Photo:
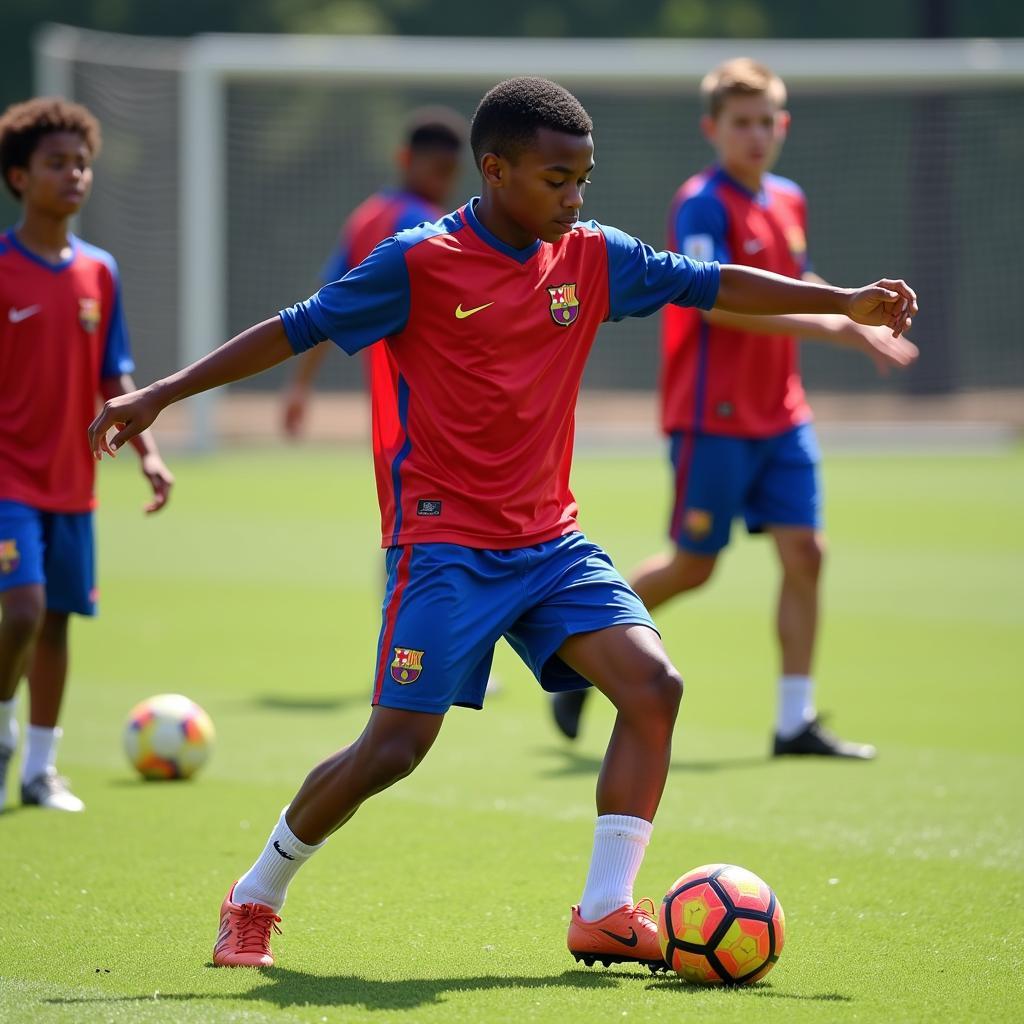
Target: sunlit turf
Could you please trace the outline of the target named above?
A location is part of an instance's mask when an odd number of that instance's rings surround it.
[[[0,1021],[302,1021],[1010,1021],[1024,1018],[1019,951],[1024,947],[1024,534],[1024,456],[832,457],[826,473],[830,550],[818,674],[820,703],[839,732],[880,746],[875,764],[773,762],[766,758],[774,708],[773,565],[766,542],[740,536],[708,589],[665,610],[657,619],[687,685],[669,783],[637,891],[658,898],[677,874],[711,860],[743,864],[773,884],[787,912],[788,944],[776,970],[750,991],[706,991],[637,969],[578,969],[563,947],[568,906],[578,898],[590,852],[594,780],[612,717],[596,700],[576,746],[561,742],[548,721],[546,701],[504,644],[495,663],[503,686],[482,714],[456,709],[421,769],[371,803],[306,866],[290,893],[273,972],[217,971],[208,966],[219,900],[259,850],[277,814],[314,761],[355,736],[366,717],[382,576],[369,458],[362,452],[278,449],[174,460],[179,483],[170,509],[147,521],[139,511],[146,491],[129,454],[104,467],[99,517],[102,617],[76,623],[61,765],[89,806],[81,817],[11,809],[0,818]],[[646,457],[581,455],[574,475],[586,531],[626,570],[662,544],[668,472],[653,452]],[[183,691],[207,707],[218,728],[218,748],[204,773],[191,783],[145,784],[133,779],[119,750],[122,721],[138,698],[166,690]]]

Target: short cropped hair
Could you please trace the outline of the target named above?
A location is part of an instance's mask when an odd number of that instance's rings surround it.
[[[484,154],[491,152],[513,161],[533,143],[539,130],[545,128],[582,137],[593,131],[593,122],[577,98],[560,85],[541,77],[519,77],[503,81],[487,92],[480,102],[473,119],[471,131],[471,143],[475,160],[478,166]]]
[[[700,90],[707,112],[713,119],[719,115],[727,99],[736,96],[766,95],[775,102],[780,109],[785,106],[787,98],[786,88],[781,78],[764,65],[750,58],[740,57],[723,62],[706,75],[701,83]]]
[[[9,191],[19,200],[20,195],[7,178],[10,168],[27,166],[42,137],[48,134],[60,132],[73,132],[80,135],[94,159],[101,149],[101,132],[99,122],[85,106],[56,97],[40,97],[9,106],[0,118],[0,173]]]
[[[441,150],[455,152],[461,151],[466,142],[468,131],[468,125],[465,119],[454,110],[441,106],[431,106],[417,109],[410,114],[406,122],[405,135],[406,145],[413,151]]]

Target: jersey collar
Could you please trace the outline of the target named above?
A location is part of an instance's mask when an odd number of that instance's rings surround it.
[[[78,252],[78,239],[73,235],[68,235],[68,243],[71,249],[71,254],[67,259],[57,263],[50,263],[27,248],[19,241],[13,228],[9,228],[6,232],[4,237],[11,246],[29,260],[53,272],[60,272],[73,262]]]
[[[473,197],[463,208],[463,215],[468,225],[487,245],[521,264],[525,264],[538,250],[542,244],[540,239],[535,240],[531,245],[521,249],[515,248],[499,239],[481,224],[475,213],[475,206],[480,197]]]
[[[722,181],[733,188],[741,192],[743,195],[752,200],[762,207],[766,207],[769,203],[769,197],[763,181],[760,190],[755,193],[725,171],[720,165],[716,165],[714,174]]]

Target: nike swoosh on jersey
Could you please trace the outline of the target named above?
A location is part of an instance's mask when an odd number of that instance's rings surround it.
[[[638,941],[638,935],[631,926],[629,936],[622,936],[606,929],[600,929],[604,934],[628,947],[633,947],[637,945]]]
[[[464,319],[491,306],[495,303],[493,301],[468,310],[462,310],[461,303],[456,307],[455,314],[457,319]]]
[[[13,307],[9,309],[8,314],[9,323],[18,323],[30,317],[41,310],[41,306],[39,304],[19,309]]]

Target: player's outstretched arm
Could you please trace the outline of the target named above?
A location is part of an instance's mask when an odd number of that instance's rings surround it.
[[[283,395],[283,428],[287,437],[294,439],[299,437],[302,432],[314,380],[329,349],[329,345],[321,343],[303,353],[297,362],[294,374]]]
[[[859,324],[840,314],[791,314],[768,316],[752,316],[733,313],[715,308],[703,315],[709,323],[753,334],[770,336],[789,335],[802,339],[833,344],[863,352],[874,362],[879,372],[884,375],[892,368],[899,368],[909,366],[920,355],[917,346],[906,336],[896,337],[886,328]]]
[[[139,435],[151,425],[164,408],[184,398],[248,377],[279,364],[294,354],[279,316],[246,330],[206,356],[187,367],[142,389],[108,400],[89,428],[89,445],[97,459],[105,452],[113,456],[124,443]],[[108,441],[107,433],[114,427],[120,428]]]
[[[174,483],[174,477],[162,459],[152,432],[145,430],[130,440],[139,456],[140,467],[152,490],[153,499],[143,507],[146,514],[151,514],[165,507]],[[136,385],[129,374],[101,379],[100,392],[103,399],[108,400],[128,394],[136,390]]]
[[[859,289],[845,289],[817,283],[801,281],[755,269],[728,264],[721,267],[720,284],[715,308],[741,314],[770,315],[793,313],[840,313],[861,324],[887,327],[896,338],[910,327],[917,310],[916,294],[901,280],[884,279]]]

